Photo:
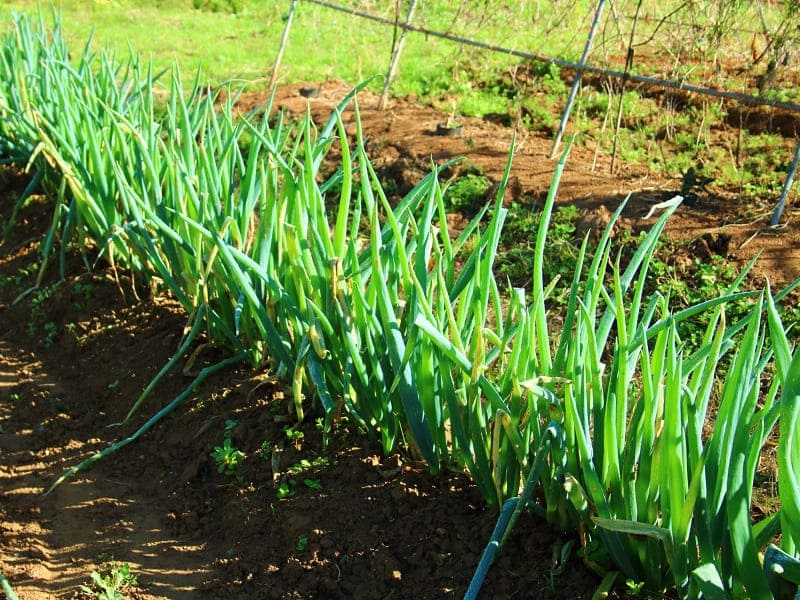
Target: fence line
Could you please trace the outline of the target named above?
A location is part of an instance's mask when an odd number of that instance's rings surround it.
[[[639,83],[732,100],[751,106],[767,106],[800,112],[800,104],[711,87],[688,83],[684,81],[676,81],[599,67],[588,64],[584,65],[573,61],[500,46],[404,22],[398,23],[391,19],[360,10],[348,8],[325,0],[305,0],[305,1],[355,16],[411,31],[515,57],[541,62],[616,79],[631,81]]]

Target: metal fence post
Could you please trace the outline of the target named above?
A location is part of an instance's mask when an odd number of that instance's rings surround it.
[[[405,38],[417,4],[417,0],[412,0],[403,27],[403,29],[396,46],[393,51],[389,67],[382,92],[378,104],[378,110],[383,110],[387,101],[390,85],[395,73],[397,64],[404,44]]]
[[[272,72],[269,84],[269,88],[272,89],[276,83],[278,71],[284,50],[287,43],[290,30],[296,6],[297,0],[291,0],[288,16],[286,18],[286,23]]]
[[[798,140],[791,165],[788,171],[786,180],[780,197],[771,221],[770,226],[773,227],[777,226],[783,211],[785,202],[789,193],[800,158],[800,140]]]
[[[606,0],[600,0],[598,4],[580,63],[579,63],[574,82],[569,94],[553,144],[550,155],[551,159],[555,157],[558,151],[565,128],[577,93],[592,44],[603,9]]]

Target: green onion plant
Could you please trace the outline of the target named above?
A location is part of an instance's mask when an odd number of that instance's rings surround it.
[[[138,438],[184,399],[211,373],[242,360],[281,377],[291,391],[296,419],[320,414],[327,437],[338,415],[346,414],[389,453],[401,443],[426,461],[433,473],[445,468],[468,471],[488,504],[498,507],[527,488],[518,506],[531,506],[557,527],[578,532],[585,562],[603,574],[618,572],[658,593],[674,588],[681,597],[780,597],[797,588],[800,517],[798,416],[800,412],[800,357],[792,350],[777,303],[794,285],[776,294],[739,291],[744,274],[722,295],[675,313],[663,295],[645,296],[645,281],[657,240],[681,199],[668,204],[631,258],[614,255],[610,224],[591,256],[585,241],[577,258],[565,310],[559,316],[548,308],[557,281],[544,281],[543,259],[549,224],[568,150],[558,163],[535,240],[532,301],[519,289],[501,289],[493,273],[506,212],[503,200],[511,157],[497,194],[454,240],[449,235],[438,165],[399,202],[391,204],[367,155],[354,89],[319,130],[309,117],[288,124],[268,106],[248,115],[237,114],[234,91],[202,89],[199,75],[187,86],[178,69],[156,75],[134,55],[122,62],[110,53],[83,53],[71,61],[57,24],[50,34],[43,24],[18,15],[0,43],[0,147],[3,161],[25,166],[54,199],[52,224],[42,244],[41,282],[51,258],[77,248],[90,268],[99,260],[126,270],[153,289],[166,289],[187,311],[187,333],[174,357],[130,407],[129,421],[167,370],[186,358],[199,340],[227,349],[226,359],[205,369],[189,387],[129,436],[66,472],[56,483]],[[756,470],[764,445],[777,429],[780,510],[757,521],[750,515]],[[701,312],[712,314],[701,348],[690,351],[680,338],[677,323]],[[748,317],[728,324],[724,305],[749,296],[754,304]],[[353,102],[355,134],[349,134],[342,114]]]

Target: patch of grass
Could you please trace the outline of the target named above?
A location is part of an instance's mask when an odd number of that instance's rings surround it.
[[[770,197],[779,193],[783,185],[791,159],[791,152],[783,146],[783,137],[777,134],[769,133],[762,133],[757,135],[745,134],[740,160],[740,164],[734,177],[734,181],[738,180],[745,194],[752,197]]]
[[[122,2],[63,0],[59,3],[67,42],[81,47],[89,30],[94,30],[93,50],[109,46],[124,54],[129,46],[152,59],[157,70],[168,67],[176,59],[184,72],[191,73],[202,67],[204,78],[213,85],[234,77],[264,83],[269,78],[286,22],[288,3],[261,0],[129,0]],[[318,81],[333,78],[355,83],[377,74],[379,78],[370,87],[379,92],[388,66],[392,35],[391,27],[301,1],[297,5],[289,40],[281,63],[280,82]],[[513,66],[519,60],[502,54],[483,52],[444,40],[412,32],[407,37],[392,92],[401,96],[411,94],[431,98],[456,92],[464,98],[458,102],[469,115],[497,111],[498,107],[486,108],[489,95],[473,94],[473,83]],[[430,2],[419,8],[414,22],[429,28],[492,42],[530,34],[523,24],[550,17],[559,8],[530,6],[505,0],[473,7],[458,7],[446,2]],[[12,11],[36,12],[38,3],[34,0],[12,0],[0,6],[0,19],[8,20]],[[394,2],[370,3],[359,8],[389,19],[395,19]],[[546,40],[545,52],[565,42],[565,32],[551,31]],[[578,11],[560,17],[568,22],[579,23],[583,15]]]
[[[496,272],[499,277],[506,278],[512,286],[530,288],[534,257],[533,253],[536,235],[541,218],[541,212],[536,208],[515,202],[511,204],[506,224],[501,234],[502,251],[498,254]],[[579,247],[574,238],[576,220],[578,216],[578,209],[570,204],[556,208],[552,216],[544,258],[544,280],[547,285],[555,279],[568,276],[574,271],[575,261],[578,255]],[[569,290],[568,281],[558,287],[552,300],[559,304],[565,304]]]
[[[691,168],[700,175],[711,177],[719,189],[737,190],[738,198],[747,202],[776,196],[782,187],[791,158],[790,144],[781,134],[765,132],[750,132],[744,123],[737,142],[734,136],[719,133],[729,131],[726,107],[717,101],[694,104],[668,98],[659,102],[630,89],[624,94],[621,127],[617,131],[614,124],[619,98],[604,91],[593,89],[581,96],[574,129],[594,141],[604,153],[610,154],[616,137],[618,165],[643,166],[655,173],[671,177],[680,177]],[[555,127],[555,118],[548,124],[547,110],[538,105],[527,114],[530,127],[552,131]]]
[[[446,207],[453,211],[461,211],[474,214],[487,201],[487,194],[491,187],[491,183],[479,167],[472,165],[466,165],[459,175],[445,188],[444,197]]]
[[[194,8],[204,11],[208,11],[216,13],[220,12],[224,13],[235,14],[242,12],[245,6],[245,2],[242,0],[193,0],[193,4]]]

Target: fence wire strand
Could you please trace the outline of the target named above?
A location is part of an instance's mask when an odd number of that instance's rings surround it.
[[[552,64],[560,67],[597,75],[603,77],[633,82],[735,101],[750,106],[767,106],[792,111],[800,111],[800,103],[771,98],[703,85],[691,83],[685,80],[672,80],[588,64],[582,65],[578,62],[534,52],[526,51],[480,41],[464,36],[432,29],[425,26],[402,22],[396,25],[402,29],[435,37],[497,53],[522,59]],[[307,2],[393,27],[397,24],[393,19],[374,14],[366,10],[350,8],[327,0],[304,0]]]

